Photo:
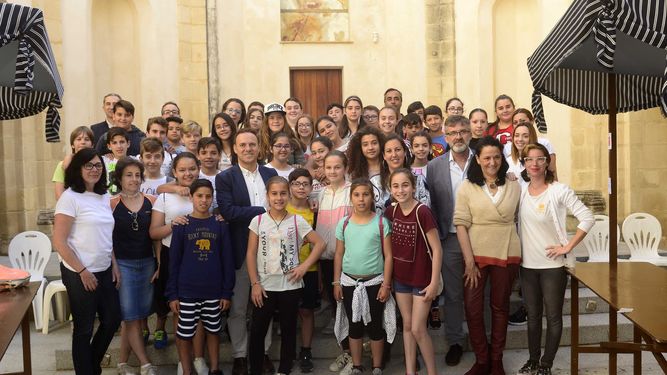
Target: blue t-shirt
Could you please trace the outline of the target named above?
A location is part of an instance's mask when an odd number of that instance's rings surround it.
[[[347,216],[340,220],[337,225],[336,232],[336,238],[341,241],[345,242],[345,251],[342,264],[342,271],[347,274],[356,275],[364,275],[381,274],[384,270],[384,260],[382,248],[382,239],[391,233],[391,225],[386,218],[382,217],[383,223],[383,237],[380,236],[379,215],[377,215],[366,224],[357,224],[349,220],[343,233],[343,227],[346,220]]]
[[[169,256],[170,260],[169,269],[170,274],[165,294],[169,301],[181,298],[214,299],[231,299],[235,281],[235,274],[234,259],[228,227],[226,223],[218,221],[212,216],[206,219],[199,219],[188,216],[188,225],[178,225],[173,227]]]

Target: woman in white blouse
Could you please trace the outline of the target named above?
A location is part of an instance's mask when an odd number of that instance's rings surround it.
[[[554,176],[549,167],[551,158],[546,147],[540,144],[530,144],[525,147],[522,161],[526,168],[522,173],[523,179],[530,182],[522,190],[519,213],[520,234],[522,251],[522,262],[520,270],[522,292],[528,315],[528,338],[530,358],[517,374],[529,374],[550,375],[551,370],[561,337],[563,323],[562,310],[567,281],[566,266],[575,258],[571,251],[585,236],[594,223],[593,214],[578,198],[572,189],[566,185],[554,181]],[[571,239],[567,239],[565,223],[567,211],[571,212],[579,222],[576,233]],[[546,318],[547,324],[545,349],[541,357],[541,341],[543,305],[546,309]]]

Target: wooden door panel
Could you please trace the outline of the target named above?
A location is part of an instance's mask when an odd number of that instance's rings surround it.
[[[303,104],[305,112],[316,118],[320,116],[326,114],[326,107],[331,103],[342,103],[342,69],[290,69],[290,96],[298,98]]]

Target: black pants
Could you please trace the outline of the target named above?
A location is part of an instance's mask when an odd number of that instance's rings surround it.
[[[561,337],[563,324],[562,311],[567,281],[566,267],[543,269],[532,269],[520,267],[521,285],[528,318],[528,337],[530,360],[540,362],[542,366],[552,367]],[[543,356],[540,358],[543,306],[546,308],[546,319],[547,323],[545,347]]]
[[[369,306],[371,318],[371,321],[366,327],[362,321],[352,323],[352,303],[355,287],[351,286],[343,286],[343,302],[348,320],[349,326],[349,338],[354,339],[362,339],[365,330],[371,340],[376,341],[385,339],[385,334],[383,326],[384,316],[384,310],[385,304],[376,298],[382,284],[366,287],[366,291],[368,295]]]
[[[105,271],[93,273],[99,282],[95,291],[86,291],[79,274],[68,269],[61,263],[60,267],[62,276],[62,281],[66,288],[71,309],[73,324],[72,347],[72,359],[76,374],[89,374],[98,375],[102,372],[100,364],[116,331],[120,325],[121,315],[118,292],[112,280],[111,266]],[[99,327],[93,336],[93,332],[96,315],[99,316]]]
[[[153,304],[153,309],[157,316],[161,318],[166,318],[170,311],[167,299],[165,295],[166,288],[169,277],[169,254],[170,248],[161,244],[161,250],[159,272],[159,276],[154,285]]]
[[[302,291],[303,290],[299,289],[277,292],[267,291],[267,296],[261,309],[253,305],[252,322],[250,331],[249,350],[250,375],[261,375],[263,370],[264,340],[269,324],[274,316],[274,311],[278,310],[280,323],[281,337],[280,362],[278,372],[281,373],[289,374],[296,356],[296,337],[297,319],[300,299]]]

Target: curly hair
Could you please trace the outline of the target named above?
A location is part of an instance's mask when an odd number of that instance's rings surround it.
[[[361,178],[368,178],[368,170],[369,166],[366,157],[362,154],[361,141],[364,136],[370,135],[375,136],[378,141],[379,147],[379,151],[378,156],[381,160],[383,147],[384,149],[385,138],[379,129],[371,126],[366,126],[358,131],[350,140],[347,151],[347,156],[350,164],[348,170],[352,179]]]

